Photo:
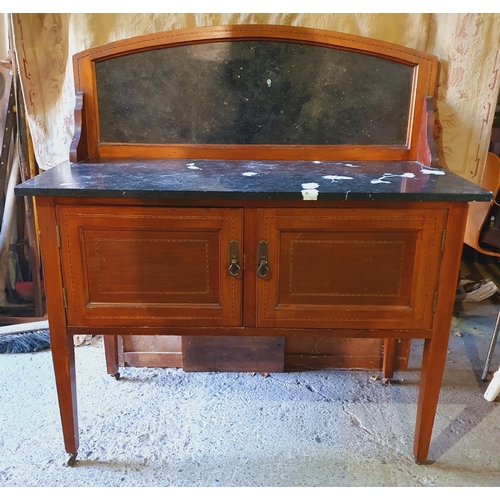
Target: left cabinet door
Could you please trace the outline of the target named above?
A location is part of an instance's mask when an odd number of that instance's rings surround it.
[[[61,239],[61,255],[64,285],[67,299],[67,317],[69,326],[240,326],[242,321],[242,268],[242,228],[243,212],[239,209],[213,208],[175,208],[159,207],[58,205],[56,210]],[[238,260],[238,266],[230,266],[233,260]]]

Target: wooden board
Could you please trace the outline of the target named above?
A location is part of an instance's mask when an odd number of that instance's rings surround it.
[[[284,372],[284,339],[280,337],[214,337],[184,336],[182,340],[182,348],[183,370],[190,372],[207,371],[266,372]]]

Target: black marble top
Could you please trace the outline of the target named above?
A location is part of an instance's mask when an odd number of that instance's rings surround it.
[[[376,56],[303,43],[263,40],[233,40],[208,43],[197,43],[133,53],[99,61],[95,63],[100,143],[195,144],[283,144],[333,145],[337,144],[392,145],[404,146],[407,141],[408,123],[415,76],[415,67]]]
[[[254,200],[397,201],[491,201],[493,195],[458,175],[448,171],[426,167],[417,162],[389,161],[338,162],[332,161],[275,161],[162,159],[158,160],[141,160],[109,161],[98,163],[63,163],[15,187],[15,195],[40,196],[196,199]]]

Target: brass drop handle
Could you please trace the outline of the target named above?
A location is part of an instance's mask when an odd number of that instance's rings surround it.
[[[238,262],[239,253],[238,244],[237,240],[231,240],[229,244],[229,267],[228,271],[231,276],[235,277],[239,275],[241,268]]]
[[[259,241],[258,254],[258,263],[257,276],[262,279],[267,277],[269,275],[268,258],[268,246],[266,240]]]

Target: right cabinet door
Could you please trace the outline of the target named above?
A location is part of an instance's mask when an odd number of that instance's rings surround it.
[[[427,330],[432,328],[443,237],[447,214],[446,208],[378,208],[374,202],[373,208],[355,208],[321,209],[260,209],[258,216],[258,245],[257,310],[257,326],[306,328]]]

